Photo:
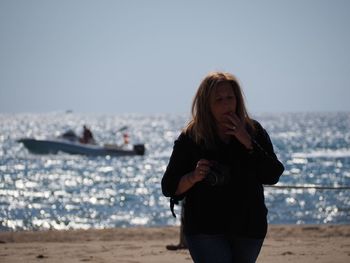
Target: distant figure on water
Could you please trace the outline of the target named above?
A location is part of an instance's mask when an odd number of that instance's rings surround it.
[[[78,140],[82,143],[87,144],[94,144],[96,143],[92,133],[90,129],[85,125],[83,127],[83,132],[81,138]]]
[[[123,132],[123,139],[124,145],[128,145],[130,143],[130,139],[129,134],[125,132],[124,134]]]
[[[181,199],[184,205],[183,218],[183,231],[193,261],[197,263],[216,262],[240,262],[251,263],[255,262],[260,252],[267,230],[267,210],[264,200],[263,184],[276,184],[285,169],[276,156],[269,135],[259,122],[250,118],[247,111],[239,82],[232,74],[223,72],[214,72],[207,75],[201,83],[194,98],[192,106],[192,118],[174,143],[173,151],[161,183],[163,194],[170,198],[172,205]]]

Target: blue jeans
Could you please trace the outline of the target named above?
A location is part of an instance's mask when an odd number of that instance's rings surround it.
[[[199,234],[197,235],[187,235],[185,236],[190,253],[192,258],[195,263],[254,263],[259,255],[264,239],[259,239],[235,237],[223,235],[213,235]]]

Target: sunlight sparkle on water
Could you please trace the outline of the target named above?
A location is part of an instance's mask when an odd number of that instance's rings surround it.
[[[161,178],[166,168],[175,140],[188,120],[186,115],[157,114],[148,116],[134,114],[116,115],[94,115],[51,113],[49,114],[0,114],[0,230],[101,228],[122,226],[126,227],[139,225],[156,226],[179,224],[179,220],[173,218],[169,209],[169,200],[162,195],[160,184]],[[286,168],[279,185],[299,185],[350,186],[350,114],[346,113],[323,114],[319,113],[309,114],[263,114],[256,117],[270,134],[276,153],[284,164]],[[348,190],[276,189],[266,187],[265,191],[270,223],[350,223],[350,196]],[[132,143],[146,143],[146,156],[113,158],[109,156],[101,157],[91,157],[65,154],[51,155],[32,155],[20,144],[15,141],[22,137],[50,138],[70,129],[80,134],[83,124],[89,124],[97,141],[103,143],[123,143],[122,134],[117,130],[126,125]],[[175,211],[178,216],[181,212],[180,207],[176,206]]]

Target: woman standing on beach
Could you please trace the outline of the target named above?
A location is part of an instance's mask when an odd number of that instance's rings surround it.
[[[184,233],[192,259],[197,263],[214,262],[255,262],[257,258],[267,231],[267,211],[264,201],[263,184],[276,184],[284,168],[275,155],[271,141],[267,133],[259,123],[249,117],[245,106],[241,89],[237,80],[232,74],[221,72],[215,72],[207,75],[200,85],[194,98],[192,106],[192,118],[186,127],[175,142],[172,154],[162,181],[162,190],[164,195],[171,198],[172,202],[184,199]]]

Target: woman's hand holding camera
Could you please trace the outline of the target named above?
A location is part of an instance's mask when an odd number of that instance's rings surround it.
[[[193,173],[189,175],[189,178],[190,182],[194,184],[198,182],[203,180],[206,176],[210,170],[210,166],[212,165],[210,161],[205,159],[202,159],[198,161],[195,169]]]
[[[179,183],[177,190],[175,194],[179,195],[189,190],[192,186],[198,182],[202,181],[207,175],[210,170],[210,168],[212,164],[209,160],[204,159],[200,159],[197,163],[196,167],[194,171],[187,174],[182,177]]]

